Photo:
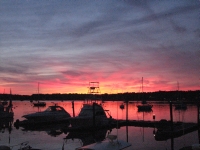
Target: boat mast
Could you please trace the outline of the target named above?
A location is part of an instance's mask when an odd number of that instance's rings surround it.
[[[39,81],[38,83],[38,95],[39,93]]]
[[[177,89],[179,92],[179,82],[177,80]]]
[[[177,100],[181,100],[180,99],[179,86],[179,82],[177,80]]]
[[[38,104],[39,102],[39,96],[40,98],[39,93],[39,81],[38,84]]]
[[[142,78],[142,94],[143,92],[143,76]]]

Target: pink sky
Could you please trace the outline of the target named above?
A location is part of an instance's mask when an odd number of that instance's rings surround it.
[[[100,82],[100,87],[101,93],[134,92],[141,92],[141,79],[144,78],[144,92],[177,90],[177,82],[180,90],[200,90],[200,32],[199,23],[200,1],[196,0],[190,1],[185,0],[177,1],[150,1],[146,0],[142,1],[92,1],[48,1],[44,0],[39,4],[34,1],[1,1],[0,30],[1,35],[0,46],[0,93],[8,93],[12,89],[13,94],[32,94],[37,93],[37,87],[40,82],[40,93],[88,93],[88,83],[94,81]]]

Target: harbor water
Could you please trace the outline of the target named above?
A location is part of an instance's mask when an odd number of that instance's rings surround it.
[[[63,107],[73,117],[72,101],[47,101],[46,107],[34,107],[30,101],[13,101],[14,120],[9,129],[1,120],[0,127],[0,145],[6,145],[12,147],[12,150],[19,149],[20,145],[19,144],[23,142],[28,142],[31,147],[40,149],[45,150],[74,150],[79,147],[105,139],[108,134],[112,134],[117,135],[118,140],[128,141],[132,145],[124,150],[178,150],[183,147],[188,146],[199,143],[199,139],[198,130],[191,132],[175,138],[171,138],[164,140],[159,140],[155,138],[156,128],[146,127],[124,126],[117,129],[115,128],[107,130],[105,129],[94,132],[86,131],[73,131],[69,132],[64,130],[60,130],[58,126],[42,128],[38,128],[28,129],[21,127],[18,128],[14,127],[14,123],[17,119],[24,120],[23,115],[31,113],[40,111],[44,111],[48,106],[56,104]],[[107,101],[101,104],[105,110],[109,110],[110,115],[115,119],[121,119],[126,120],[127,116],[129,121],[130,120],[158,121],[162,119],[170,120],[170,107],[168,102],[157,102],[155,101],[149,103],[153,106],[152,111],[148,112],[138,112],[137,105],[142,103],[138,101],[130,102],[126,105],[124,102],[124,108],[119,108],[123,101]],[[197,113],[197,109],[198,110],[196,105],[188,104],[187,109],[183,110],[176,110],[174,106],[172,108],[173,121],[175,122],[179,121],[189,123],[187,122],[197,123],[198,118]],[[77,116],[81,109],[83,101],[74,101],[74,108],[75,116]],[[128,114],[127,111],[127,105],[128,107]]]

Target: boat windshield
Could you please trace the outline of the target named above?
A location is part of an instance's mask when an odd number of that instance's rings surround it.
[[[60,107],[51,106],[49,107],[44,111],[62,111],[64,110]]]

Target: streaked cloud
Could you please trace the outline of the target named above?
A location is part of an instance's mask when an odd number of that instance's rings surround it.
[[[146,0],[138,1],[134,0],[112,1],[103,0],[101,1],[93,1],[89,0],[85,1],[39,1],[26,1],[22,0],[16,1],[9,0],[7,1],[0,1],[0,50],[0,89],[13,88],[13,93],[26,94],[31,94],[35,91],[38,82],[40,82],[44,93],[78,93],[87,92],[88,81],[99,81],[100,83],[102,92],[120,91],[137,92],[140,86],[142,77],[144,77],[145,91],[170,90],[175,90],[177,80],[180,84],[180,89],[185,90],[197,90],[200,86],[199,76],[200,60],[200,53],[199,49],[200,45],[200,20],[199,16],[200,8],[200,3],[198,0],[186,1],[188,0],[168,1]]]

